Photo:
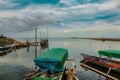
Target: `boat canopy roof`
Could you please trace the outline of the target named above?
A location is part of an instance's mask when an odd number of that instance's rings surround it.
[[[37,57],[38,58],[34,59],[34,63],[35,62],[37,66],[39,66],[41,71],[43,71],[49,69],[50,69],[51,73],[54,73],[56,71],[61,71],[61,68],[62,70],[65,62],[65,61],[68,57],[68,50],[67,49],[59,48],[54,48],[50,50]]]
[[[102,50],[98,51],[98,54],[102,56],[106,56],[116,58],[120,58],[120,50]]]

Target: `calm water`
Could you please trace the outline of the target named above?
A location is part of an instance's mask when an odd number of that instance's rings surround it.
[[[79,80],[98,80],[99,75],[91,71],[90,70],[86,71],[81,67],[80,66],[80,60],[84,59],[80,56],[80,52],[86,53],[89,54],[98,56],[97,55],[97,51],[100,50],[111,49],[120,50],[120,42],[104,41],[106,42],[98,41],[91,40],[77,39],[50,39],[49,44],[50,44],[49,46],[50,50],[52,48],[60,47],[63,48],[67,48],[69,52],[69,57],[71,58],[75,58],[77,63],[76,62],[77,67],[76,69],[78,75],[79,73]],[[28,53],[26,48],[23,48],[8,54],[4,56],[1,56],[0,59],[0,80],[22,80],[25,73],[26,73],[30,70],[33,69],[34,71],[34,61],[33,63],[34,55],[34,50],[35,48],[30,46],[29,51]],[[42,54],[44,52],[48,50],[46,49],[40,49],[40,47],[38,47],[38,55]],[[105,80],[105,78],[103,77],[101,77],[101,80]]]

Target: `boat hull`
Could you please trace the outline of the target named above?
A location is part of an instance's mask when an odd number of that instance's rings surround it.
[[[5,51],[11,48],[13,46],[8,46],[0,48],[0,51]]]

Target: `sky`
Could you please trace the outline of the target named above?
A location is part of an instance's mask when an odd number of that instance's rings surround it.
[[[35,28],[39,28],[38,30],[38,34],[45,35],[46,35],[46,27],[48,27],[50,37],[105,37],[120,38],[120,0],[0,0],[0,34],[3,34],[7,36],[16,37],[33,37],[35,33],[34,30]]]

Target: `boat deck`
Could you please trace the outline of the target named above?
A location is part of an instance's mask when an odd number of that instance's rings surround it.
[[[83,62],[86,60],[81,61],[81,64],[79,64],[83,67],[98,73],[106,77],[107,78],[114,80],[120,80],[120,71],[115,70],[117,69],[111,69],[109,72],[109,68],[111,67],[108,67],[98,64],[91,62]]]

